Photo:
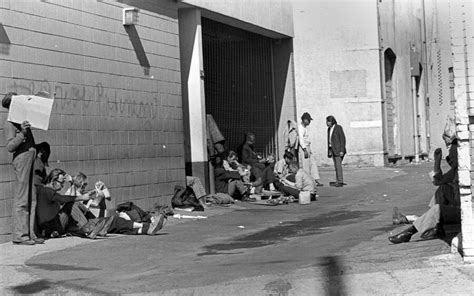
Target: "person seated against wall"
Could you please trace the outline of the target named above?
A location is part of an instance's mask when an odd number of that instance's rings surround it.
[[[36,151],[37,153],[34,164],[34,173],[33,177],[35,186],[42,186],[45,184],[45,180],[47,176],[46,166],[47,167],[49,166],[48,162],[51,152],[49,143],[45,142],[43,142],[36,145]]]
[[[298,163],[293,161],[289,165],[289,173],[294,174],[295,182],[288,181],[288,178],[282,178],[274,182],[276,189],[284,194],[299,198],[301,192],[310,192],[312,200],[315,200],[317,191],[317,185],[311,175],[302,168],[299,167]]]
[[[237,171],[240,175],[242,179],[243,182],[246,183],[250,184],[250,169],[246,166],[243,165],[238,162],[238,157],[237,153],[233,151],[229,151],[228,153],[224,152],[223,154],[222,152],[222,158],[223,166],[226,171]]]
[[[105,218],[106,222],[103,229],[98,235],[105,236],[110,233],[130,235],[138,235],[143,234],[152,235],[156,235],[158,231],[162,229],[166,221],[166,216],[161,213],[157,215],[151,215],[151,222],[137,222],[121,217],[118,213],[114,213],[112,216]],[[72,180],[70,187],[67,190],[65,194],[72,196],[79,196],[85,194],[87,185],[87,176],[83,173],[78,173]],[[96,221],[95,217],[89,210],[90,204],[94,199],[92,198],[88,200],[86,206],[80,202],[77,206],[82,210],[89,221]],[[67,228],[70,232],[78,231],[72,227]],[[101,198],[100,195],[95,198]],[[89,192],[94,192],[95,190]],[[99,218],[99,220],[104,218]]]
[[[421,239],[426,240],[439,238],[445,236],[444,224],[461,224],[460,196],[458,178],[458,166],[457,147],[458,149],[457,139],[443,136],[447,145],[450,145],[449,154],[446,159],[450,167],[449,171],[443,174],[441,167],[442,152],[440,148],[436,149],[434,154],[435,162],[434,167],[433,182],[438,188],[430,202],[430,206],[429,210],[412,222],[404,215],[400,213],[394,214],[393,220],[394,224],[411,223],[414,224],[401,232],[388,238],[390,242],[395,244],[408,242],[415,233],[421,232]]]
[[[65,234],[70,223],[75,224],[82,234],[87,237],[93,239],[101,233],[105,225],[105,219],[90,222],[84,215],[83,210],[78,206],[78,202],[87,201],[91,198],[90,193],[87,193],[76,196],[69,196],[60,194],[59,191],[63,189],[65,181],[72,179],[66,172],[57,168],[51,171],[46,178],[44,186],[38,186],[37,199],[37,222],[40,231],[44,231],[44,235],[46,238],[59,236]]]
[[[252,184],[255,188],[255,193],[260,193],[264,186],[274,182],[273,167],[267,165],[272,163],[270,159],[264,158],[256,152],[254,151],[255,137],[254,133],[247,133],[244,141],[239,148],[241,152],[241,158],[242,164],[246,165],[250,167],[251,177],[255,180]]]
[[[245,186],[241,179],[241,176],[238,171],[229,171],[225,169],[223,165],[225,156],[219,156],[215,158],[215,167],[214,171],[215,179],[215,188],[216,192],[224,193],[228,194],[232,197],[244,201],[248,201],[250,193],[249,192],[247,186]]]

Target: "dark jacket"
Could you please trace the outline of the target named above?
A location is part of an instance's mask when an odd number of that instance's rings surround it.
[[[228,193],[228,184],[229,180],[240,180],[241,178],[240,174],[236,171],[227,171],[222,167],[216,167],[215,170],[215,188],[216,192],[224,193]]]
[[[328,133],[327,131],[328,139],[328,157],[330,157],[331,158],[334,153],[338,157],[342,151],[345,156],[346,152],[346,141],[344,132],[342,126],[341,126],[337,124],[335,126],[334,124],[334,129],[331,138],[330,135],[330,129],[332,128],[328,128]]]
[[[241,160],[242,164],[247,165],[253,165],[260,162],[259,161],[257,154],[253,149],[253,146],[248,144],[249,143],[245,143],[244,145],[243,143],[241,154]]]
[[[68,196],[62,195],[58,193],[50,187],[38,186],[37,189],[37,201],[36,214],[37,220],[39,225],[52,220],[60,212],[60,203],[74,202],[76,197],[74,196]]]

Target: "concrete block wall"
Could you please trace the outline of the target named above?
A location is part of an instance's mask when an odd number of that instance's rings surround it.
[[[184,162],[183,127],[177,10],[175,2],[155,2],[139,12],[139,21],[133,30],[126,30],[122,23],[122,8],[128,6],[116,1],[25,1],[5,0],[0,2],[0,22],[8,38],[2,37],[0,55],[0,96],[12,91],[21,94],[34,94],[41,90],[57,94],[48,131],[33,130],[37,142],[48,141],[52,147],[49,169],[59,167],[72,174],[81,171],[89,176],[89,185],[101,179],[110,189],[115,203],[131,200],[145,209],[157,202],[168,204],[175,185],[185,183]],[[3,125],[8,114],[3,108],[0,112],[1,129],[0,146],[0,240],[7,240],[11,231],[11,213],[15,177],[11,164],[11,155],[6,152]]]
[[[460,147],[458,148],[459,160],[459,179],[461,195],[461,218],[462,240],[462,251],[465,261],[474,262],[474,226],[472,188],[474,173],[472,163],[474,147],[472,139],[474,139],[474,117],[474,99],[473,95],[474,81],[474,61],[473,57],[474,47],[473,20],[472,12],[474,7],[472,1],[449,1],[451,48],[453,61],[455,106],[457,125],[457,133],[460,140]]]

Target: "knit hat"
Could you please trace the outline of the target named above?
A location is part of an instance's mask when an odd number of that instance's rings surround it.
[[[11,102],[13,96],[18,94],[14,92],[10,92],[6,94],[5,94],[4,98],[2,100],[2,105],[4,108],[9,109]]]

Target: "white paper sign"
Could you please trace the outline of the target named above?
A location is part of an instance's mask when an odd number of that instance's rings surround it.
[[[8,119],[6,120],[20,124],[26,120],[30,123],[32,127],[44,130],[48,130],[50,118],[54,101],[55,100],[51,98],[47,98],[31,95],[19,95],[13,97],[9,108]]]

